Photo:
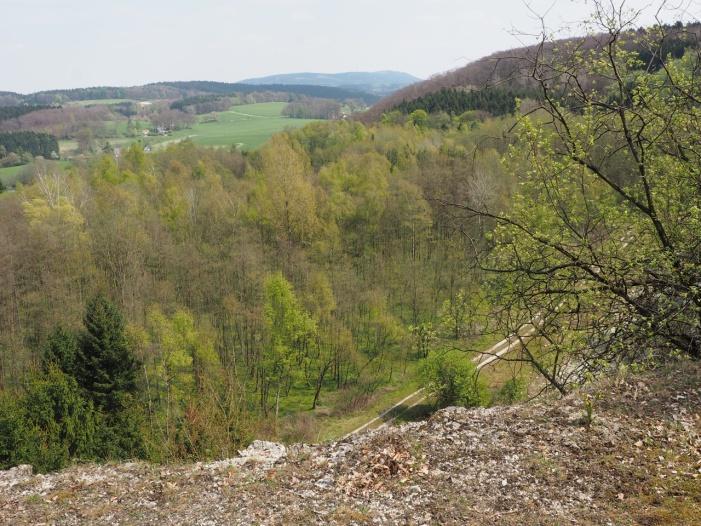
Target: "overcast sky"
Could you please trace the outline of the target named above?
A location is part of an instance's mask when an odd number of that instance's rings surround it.
[[[408,72],[423,78],[459,66],[490,53],[520,45],[512,30],[535,31],[537,22],[521,0],[0,0],[0,90],[29,92],[46,89],[110,85],[134,85],[165,80],[202,80],[235,81],[254,76],[304,71],[329,72],[390,69]],[[537,13],[549,10],[547,24],[554,28],[583,19],[590,10],[585,0],[528,0]],[[687,6],[691,17],[701,14],[701,0],[675,0]],[[627,5],[636,9],[656,2],[652,0],[628,0]],[[651,21],[651,10],[644,21]]]

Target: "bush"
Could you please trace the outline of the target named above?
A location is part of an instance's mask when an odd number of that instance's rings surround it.
[[[25,395],[17,400],[4,399],[0,405],[0,467],[5,468],[24,463],[31,464],[35,470],[42,472],[64,468],[72,458],[91,459],[96,458],[99,416],[95,411],[92,404],[81,396],[80,389],[74,379],[66,375],[56,368],[52,366],[47,374],[35,377],[27,384]]]
[[[3,394],[0,398],[0,469],[6,469],[21,463],[20,459],[24,456],[21,450],[26,444],[24,441],[26,433],[23,425],[21,411],[16,398],[7,394]]]
[[[498,401],[505,404],[510,404],[524,399],[527,394],[527,384],[524,378],[518,377],[513,377],[506,382],[500,389],[497,396]]]
[[[443,407],[454,405],[465,407],[474,407],[484,405],[488,402],[488,395],[485,387],[478,377],[475,365],[465,353],[441,350],[432,352],[422,365],[421,371],[424,385],[429,392],[434,395],[438,406]]]

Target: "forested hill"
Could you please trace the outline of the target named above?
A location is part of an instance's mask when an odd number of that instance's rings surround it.
[[[306,72],[302,73],[281,74],[243,80],[243,84],[264,85],[281,84],[279,85],[304,85],[327,86],[361,91],[381,96],[386,96],[404,87],[422,80],[407,73],[394,71],[379,71],[377,72],[313,73]]]
[[[208,81],[178,81],[176,82],[165,82],[157,84],[177,89],[186,93],[194,92],[218,94],[247,93],[259,92],[263,90],[268,91],[292,93],[311,97],[331,99],[333,100],[360,99],[368,103],[378,102],[379,97],[360,90],[339,87],[299,83],[295,84],[278,83],[259,85],[244,83],[231,83]]]
[[[463,67],[436,75],[427,80],[410,85],[384,98],[362,115],[361,119],[366,122],[376,121],[386,112],[444,90],[461,89],[479,90],[493,88],[500,90],[509,90],[516,93],[532,89],[529,67],[533,66],[533,61],[541,47],[537,44],[494,53],[470,63]],[[667,34],[660,53],[665,57],[669,55],[676,59],[682,56],[686,48],[697,45],[701,35],[701,22],[684,25],[678,23],[673,26],[666,26]],[[551,56],[555,50],[563,50],[576,45],[581,52],[599,48],[607,37],[602,35],[595,35],[582,38],[571,38],[544,43],[542,56]],[[644,68],[650,70],[658,70],[660,63],[660,54],[651,55],[645,44],[640,43],[640,37],[647,33],[648,29],[641,28],[628,34],[626,48],[637,52]],[[584,80],[592,81],[591,77]]]
[[[343,101],[350,99],[363,100],[367,105],[379,101],[379,96],[356,89],[349,89],[331,86],[270,84],[265,86],[211,81],[167,81],[139,86],[125,87],[106,86],[42,91],[24,95],[7,92],[0,92],[0,106],[25,104],[34,105],[59,104],[72,101],[118,99],[149,100],[175,99],[200,95],[214,94],[221,95],[246,94],[263,91],[277,92]]]

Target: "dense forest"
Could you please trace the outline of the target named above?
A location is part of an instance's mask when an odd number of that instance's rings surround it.
[[[371,392],[419,356],[409,327],[429,323],[448,334],[468,332],[468,304],[478,299],[460,291],[472,291],[479,281],[465,257],[465,241],[449,213],[431,197],[468,196],[470,188],[482,188],[475,196],[497,204],[508,193],[509,181],[498,161],[506,145],[498,141],[474,158],[473,147],[501,125],[471,131],[429,132],[410,125],[367,128],[355,122],[316,123],[276,137],[263,149],[245,156],[236,151],[199,149],[187,141],[150,156],[134,145],[117,160],[107,155],[64,173],[38,167],[34,183],[5,198],[0,209],[0,329],[0,388],[6,393],[58,390],[106,426],[85,451],[72,442],[63,444],[77,456],[98,457],[133,455],[159,459],[228,455],[262,425],[267,426],[292,408],[307,409],[323,402],[328,393],[342,391],[347,404]],[[81,397],[75,394],[93,390],[75,367],[108,367],[85,362],[83,346],[109,329],[94,326],[95,309],[114,335],[107,339],[127,348],[138,365],[125,380],[104,380],[126,386],[121,401],[108,407],[98,396]],[[19,435],[28,431],[16,423],[45,418],[7,399]],[[440,321],[457,301],[466,314],[450,323]],[[126,413],[133,424],[125,438],[120,433]],[[45,466],[61,465],[72,453],[46,461]],[[18,460],[0,449],[4,465]],[[124,441],[94,446],[106,437]],[[49,376],[31,380],[43,369]]]
[[[183,92],[204,93],[227,95],[239,94],[244,95],[259,92],[273,92],[300,95],[317,98],[323,98],[336,100],[359,99],[369,104],[378,101],[378,96],[349,89],[326,86],[274,84],[260,85],[254,85],[208,81],[179,81],[177,82],[164,82],[159,84],[164,86],[177,89]]]
[[[184,98],[176,101],[170,104],[171,109],[183,111],[191,111],[198,115],[216,111],[225,111],[229,109],[233,103],[230,97],[219,95],[200,95]]]
[[[303,119],[318,119],[331,120],[340,118],[341,114],[341,104],[335,100],[304,97],[297,101],[290,102],[284,109],[282,114],[288,117]]]
[[[517,92],[507,89],[494,88],[481,90],[449,89],[445,88],[436,92],[408,101],[404,101],[393,108],[407,115],[417,110],[423,110],[429,113],[444,112],[454,116],[462,114],[467,111],[476,110],[486,112],[493,116],[501,116],[512,114],[516,109],[516,97],[524,98],[536,94],[532,89],[530,93],[523,90]]]
[[[51,106],[37,105],[28,105],[6,106],[0,106],[0,121],[17,118],[21,116],[38,110],[47,109],[51,108]]]
[[[50,134],[27,131],[22,132],[0,133],[0,160],[8,155],[13,153],[17,155],[28,154],[32,156],[41,156],[47,158],[57,157],[59,150],[58,143],[56,137]]]

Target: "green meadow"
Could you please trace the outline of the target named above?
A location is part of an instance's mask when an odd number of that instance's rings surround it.
[[[33,164],[29,164],[10,167],[0,168],[0,181],[7,187],[13,187],[22,172],[30,168]],[[71,164],[69,161],[46,161],[50,164],[55,164],[64,168]]]
[[[206,117],[200,118],[198,123],[188,129],[180,130],[166,137],[145,139],[145,144],[162,145],[171,144],[178,141],[189,138],[195,143],[204,146],[221,147],[235,145],[242,149],[248,150],[257,148],[263,144],[274,134],[288,128],[294,128],[303,126],[313,120],[287,118],[281,115],[286,103],[282,102],[273,102],[235,106],[228,111],[217,113],[217,121],[206,122]]]

